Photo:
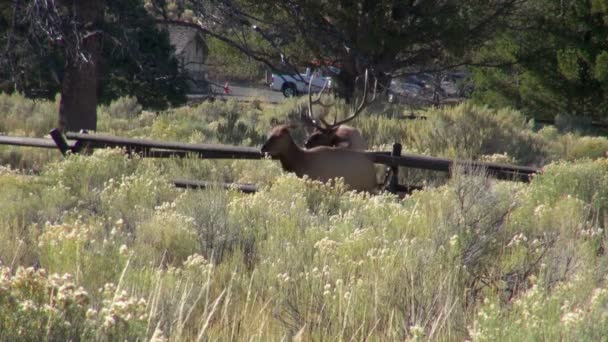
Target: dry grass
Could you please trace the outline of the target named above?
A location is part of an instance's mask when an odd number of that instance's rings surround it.
[[[482,171],[456,172],[453,178],[401,200],[387,193],[371,197],[285,175],[274,161],[151,160],[125,157],[120,150],[104,150],[89,156],[71,156],[64,160],[41,162],[39,177],[28,177],[18,170],[0,169],[0,340],[243,340],[539,340],[598,340],[606,337],[608,302],[605,215],[608,204],[608,162],[602,159],[552,163],[528,185],[489,180]],[[143,112],[130,121],[102,111],[102,125],[110,131],[132,136],[168,137],[184,141],[241,141],[255,146],[273,117],[284,109],[243,109],[238,104],[207,104],[152,116]],[[389,125],[390,119],[360,119],[367,135],[377,126],[380,145],[416,128],[436,132],[433,149],[470,155],[473,150],[459,151],[456,144],[442,148],[438,138],[456,129],[442,126],[447,121],[472,129],[472,122],[484,122],[488,127],[479,131],[495,132],[510,124],[504,114],[462,106],[424,122]],[[258,182],[263,189],[253,196],[225,190],[177,191],[167,181],[176,176]],[[529,131],[515,139],[544,139],[548,134]],[[501,153],[488,137],[479,151]],[[424,144],[421,132],[404,140]],[[596,150],[597,141],[581,140],[581,144]],[[208,125],[224,125],[225,130],[209,130]],[[518,158],[527,156],[507,151],[509,157]],[[231,128],[243,123],[246,133]],[[541,151],[549,161],[553,152]]]

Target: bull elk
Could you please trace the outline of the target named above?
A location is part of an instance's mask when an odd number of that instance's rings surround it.
[[[377,83],[375,85],[372,99],[368,102],[367,98],[368,72],[366,69],[365,75],[363,96],[361,102],[355,106],[355,110],[345,119],[338,121],[335,118],[333,124],[330,124],[321,118],[319,123],[315,118],[313,112],[313,104],[318,104],[325,106],[320,100],[325,87],[319,92],[318,97],[313,101],[311,92],[312,78],[309,84],[308,101],[308,115],[302,115],[302,120],[308,125],[314,127],[314,131],[308,138],[305,143],[305,148],[311,148],[319,146],[332,146],[354,150],[367,150],[367,144],[361,133],[357,128],[345,124],[358,116],[365,107],[375,100]]]
[[[342,177],[346,185],[352,190],[373,192],[376,186],[376,172],[372,159],[363,153],[355,151],[324,146],[307,149],[300,148],[294,141],[290,134],[290,125],[279,125],[272,129],[267,140],[262,147],[261,151],[279,159],[284,170],[288,172],[293,172],[299,177],[306,175],[312,179],[327,182],[332,179]]]

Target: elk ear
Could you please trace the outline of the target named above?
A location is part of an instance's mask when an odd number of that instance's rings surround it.
[[[279,134],[283,135],[285,134],[289,134],[290,131],[293,126],[291,125],[285,125],[280,129]]]

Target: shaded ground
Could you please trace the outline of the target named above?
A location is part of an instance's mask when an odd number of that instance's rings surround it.
[[[219,85],[212,85],[213,92],[216,98],[227,100],[232,98],[241,101],[251,101],[256,99],[264,102],[279,103],[285,99],[281,92],[273,91],[268,87],[261,85],[249,86],[230,84],[228,84],[229,93],[226,93],[223,87]],[[210,96],[206,94],[188,94],[188,99],[193,102],[198,102]]]

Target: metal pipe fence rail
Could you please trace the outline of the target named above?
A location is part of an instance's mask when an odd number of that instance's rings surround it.
[[[57,148],[64,154],[69,152],[78,153],[86,149],[114,147],[124,148],[127,152],[140,154],[145,157],[164,158],[182,158],[191,155],[206,159],[247,159],[252,160],[261,159],[265,156],[258,148],[211,144],[193,144],[129,138],[96,134],[80,133],[67,133],[63,135],[59,130],[55,129],[50,132],[53,139],[12,137],[0,136],[0,144],[53,148]],[[430,157],[411,154],[401,154],[401,148],[400,144],[395,144],[392,152],[363,152],[372,156],[375,163],[388,165],[393,173],[391,183],[396,191],[398,166],[421,169],[448,172],[452,172],[454,166],[464,166],[465,170],[472,169],[484,169],[489,176],[501,179],[528,182],[532,175],[540,172],[538,168],[484,162],[453,160],[444,158]]]
[[[56,143],[52,139],[44,138],[17,137],[13,136],[6,136],[0,135],[0,145],[8,145],[30,147],[47,148],[51,149],[52,148],[57,148]],[[70,143],[73,147],[74,142]]]
[[[203,181],[198,181],[178,179],[177,180],[173,180],[173,184],[178,188],[193,189],[200,189],[219,188],[228,190],[229,189],[235,189],[240,191],[244,193],[254,193],[258,191],[258,187],[253,184],[227,183],[219,183]]]
[[[179,152],[176,156],[191,154],[198,154],[200,158],[215,159],[262,159],[264,156],[258,148],[223,145],[207,144],[194,144],[127,138],[113,136],[82,133],[67,133],[65,136],[69,139],[78,141],[91,148],[120,147],[126,148],[127,151],[140,153],[155,152],[162,154],[162,151],[175,151]]]
[[[214,159],[261,159],[265,157],[258,148],[223,145],[193,144],[115,137],[116,136],[95,135],[83,133],[66,133],[67,138],[76,140],[95,148],[102,147],[121,147],[153,156],[160,157],[184,157],[190,154],[198,154],[201,158]],[[518,178],[524,182],[528,176],[539,172],[538,168],[484,162],[451,160],[446,158],[430,157],[410,154],[391,156],[391,152],[364,152],[373,156],[375,163],[391,166],[399,166],[446,172],[450,172],[454,165],[468,166],[479,169],[484,167],[490,175],[501,179]]]
[[[521,166],[509,165],[485,162],[454,160],[450,159],[407,154],[397,156],[393,156],[387,152],[368,152],[374,155],[374,162],[391,166],[398,166],[437,171],[447,172],[451,172],[455,165],[473,169],[485,169],[488,175],[495,178],[506,180],[514,180],[528,182],[531,176],[540,172],[537,168]]]

